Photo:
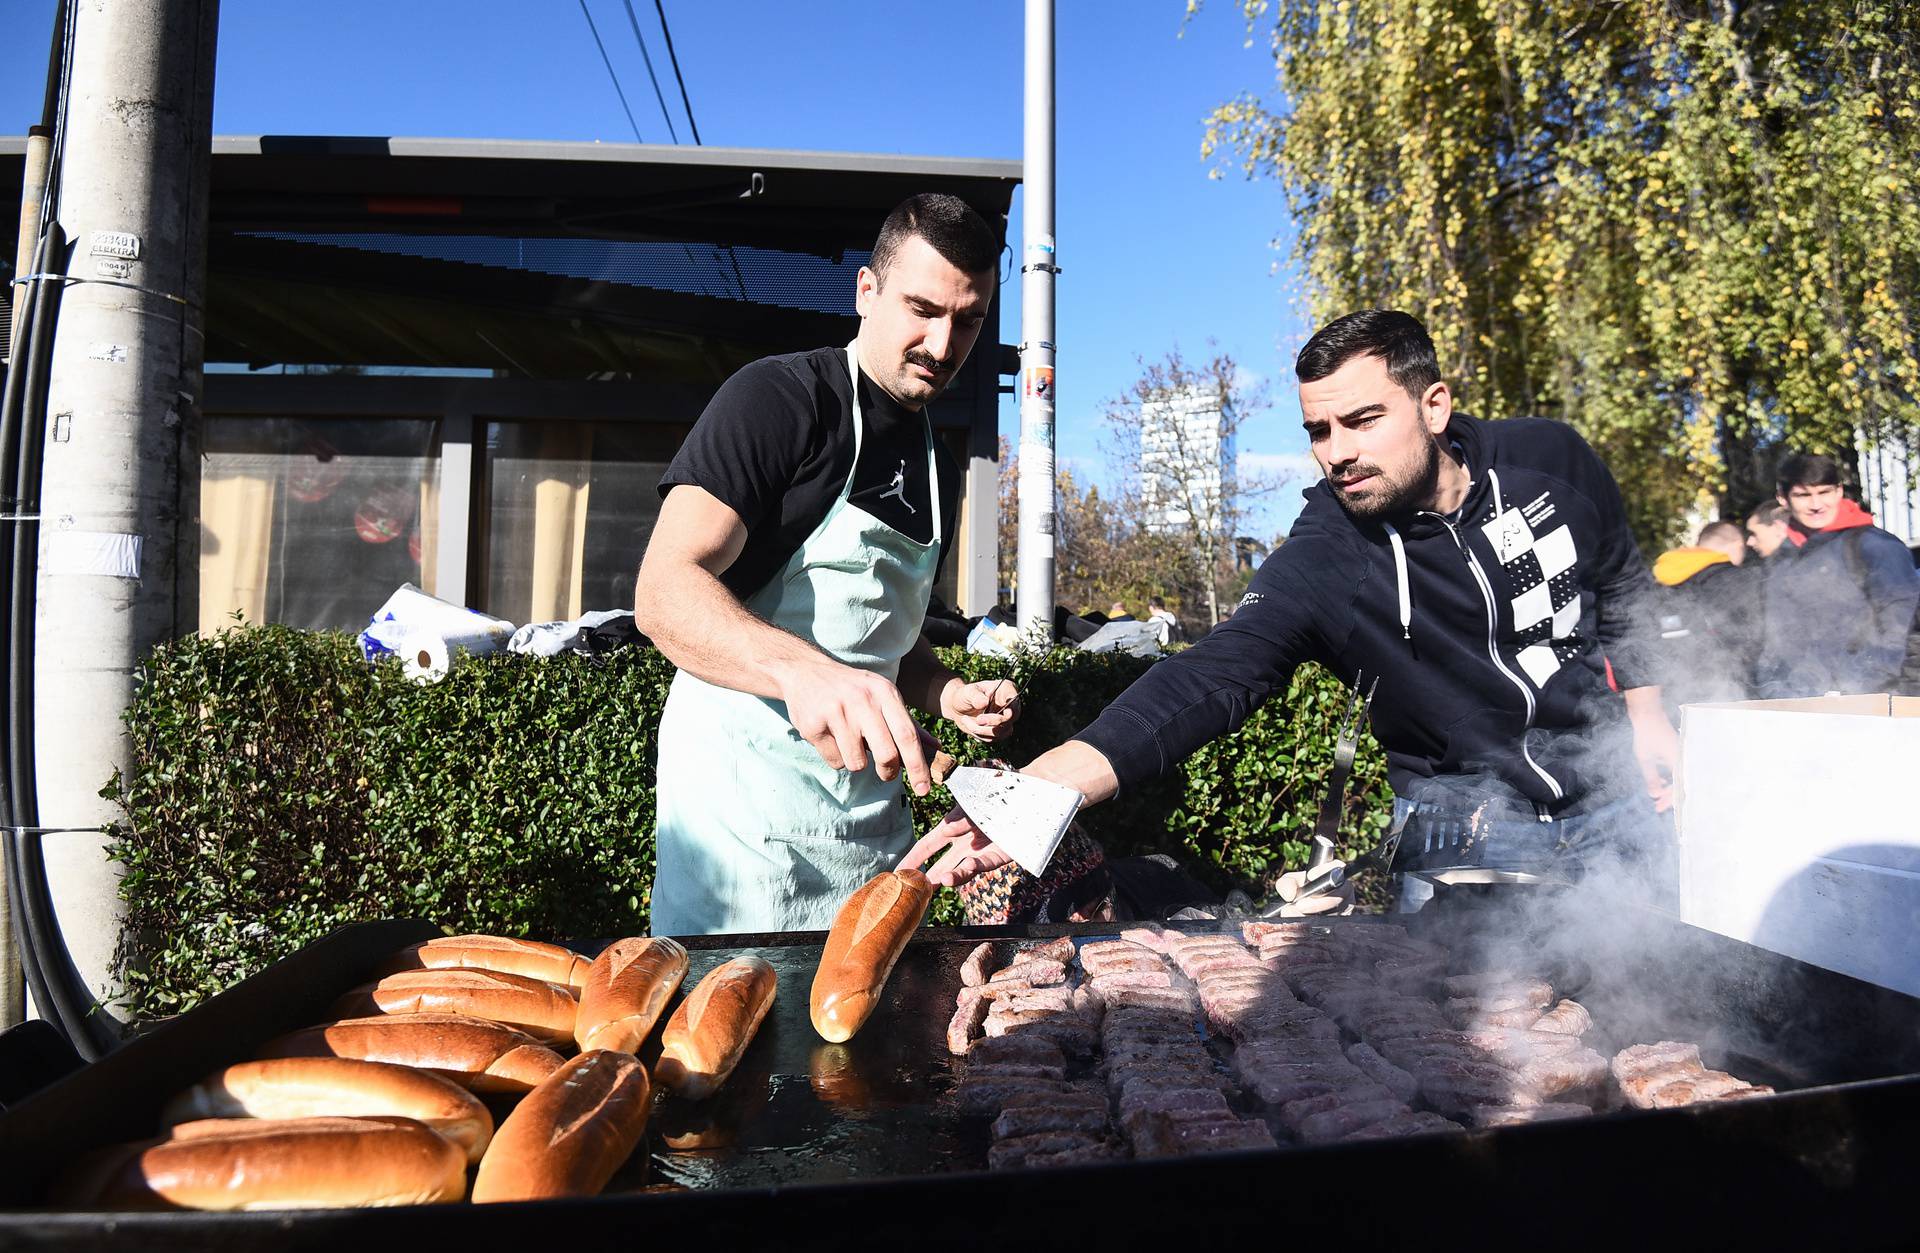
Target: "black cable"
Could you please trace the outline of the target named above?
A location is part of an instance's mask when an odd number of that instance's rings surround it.
[[[616,73],[589,11],[585,0],[579,0],[580,8],[587,21],[588,25],[634,134],[636,142],[644,143]]]
[[[20,508],[15,489],[23,432],[33,410],[28,386],[35,361],[51,356],[52,306],[58,299],[58,286],[37,280],[14,288],[14,318],[18,328],[17,353],[9,363],[4,392],[0,392],[0,513],[9,516],[0,522],[0,592],[0,608],[11,602],[14,585],[14,553]],[[72,0],[64,0],[56,7],[41,125],[51,132],[48,166],[38,220],[31,225],[37,245],[29,255],[30,273],[45,273],[56,254],[49,247],[58,189],[73,52]],[[27,882],[33,871],[16,840],[8,838],[4,845],[8,897],[13,921],[14,944],[28,992],[39,1012],[66,1034],[71,1007],[49,982],[29,920],[37,913]],[[12,771],[13,745],[20,732],[19,703],[15,701],[8,662],[17,618],[0,612],[0,809],[11,826],[36,822],[37,797],[24,794]],[[31,695],[24,716],[31,723]],[[43,869],[36,890],[45,891]]]
[[[630,0],[622,0],[634,34],[643,56],[647,71],[655,92],[656,98],[674,144],[678,145],[678,138],[648,50],[642,35]]]
[[[701,141],[688,96],[686,87],[675,52],[670,30],[661,0],[655,0],[655,5],[661,25],[674,75],[678,84],[684,107],[695,144],[700,145]]]

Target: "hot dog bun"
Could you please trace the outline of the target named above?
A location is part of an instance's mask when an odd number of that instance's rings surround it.
[[[413,1014],[348,1019],[295,1031],[270,1041],[259,1051],[262,1058],[309,1057],[340,1057],[410,1066],[440,1076],[477,1092],[525,1093],[561,1066],[564,1058],[523,1032],[485,1020],[457,1014],[417,1013]]]
[[[173,1097],[162,1110],[161,1123],[167,1126],[204,1119],[248,1118],[274,1120],[326,1117],[394,1116],[415,1119],[457,1144],[471,1163],[479,1160],[493,1134],[493,1117],[479,1099],[447,1079],[401,1065],[331,1057],[310,1057],[251,1061],[230,1066]]]
[[[688,951],[677,941],[664,937],[621,939],[608,946],[593,962],[581,994],[574,1038],[582,1052],[599,1049],[636,1054],[688,970]]]
[[[650,1109],[650,1085],[644,1065],[627,1053],[597,1050],[575,1057],[525,1098],[506,1119],[481,1162],[471,1198],[479,1203],[597,1194],[631,1154],[643,1136]]]
[[[830,1042],[842,1042],[852,1037],[870,1016],[889,975],[931,902],[934,888],[917,869],[900,869],[882,873],[854,892],[837,913],[811,988],[810,1016],[817,1033]]]
[[[577,994],[591,962],[587,958],[561,946],[537,941],[485,935],[463,935],[437,938],[401,950],[375,973],[379,976],[410,970],[460,968],[489,970],[536,978],[568,988]]]
[[[540,980],[501,972],[455,969],[400,972],[348,992],[333,1004],[331,1018],[365,1017],[377,1014],[398,1015],[426,1012],[465,1014],[511,1027],[547,1044],[564,1043],[572,1038],[577,1007],[568,989]]]
[[[402,1118],[315,1118],[292,1120],[190,1123],[177,1128],[173,1137],[117,1146],[85,1157],[55,1186],[52,1203],[68,1209],[133,1209],[258,1210],[400,1205],[458,1201],[465,1193],[466,1157],[456,1145],[418,1122]]]
[[[726,962],[709,972],[675,1011],[662,1033],[662,1051],[653,1074],[658,1083],[690,1100],[704,1099],[725,1083],[774,1002],[778,978],[771,964],[756,956],[745,956]]]

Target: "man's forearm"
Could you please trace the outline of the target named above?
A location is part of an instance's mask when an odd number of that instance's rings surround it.
[[[679,562],[643,566],[636,593],[636,624],[677,667],[711,684],[772,699],[781,699],[794,673],[807,667],[835,663],[815,646],[754,616],[718,578],[696,563]]]
[[[1078,740],[1069,740],[1033,760],[1021,772],[1070,787],[1082,794],[1089,806],[1112,798],[1118,792],[1118,778],[1107,758],[1090,745]]]

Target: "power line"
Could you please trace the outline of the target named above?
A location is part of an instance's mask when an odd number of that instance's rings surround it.
[[[586,0],[579,0],[581,10],[586,19],[595,42],[634,134],[636,142],[644,143],[613,66],[586,4]]]
[[[684,80],[675,52],[670,30],[661,0],[655,0],[655,5],[661,25],[674,75],[677,81],[691,131],[696,145],[702,143],[693,115]]]
[[[631,0],[622,0],[634,34],[641,51],[660,109],[668,127],[673,143],[678,144],[677,134],[670,115],[648,50],[640,30]]]

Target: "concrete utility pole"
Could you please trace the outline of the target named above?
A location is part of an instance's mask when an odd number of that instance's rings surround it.
[[[96,793],[131,757],[119,716],[129,703],[136,668],[152,646],[197,626],[198,511],[203,306],[217,0],[83,0],[72,7],[74,60],[60,153],[58,219],[72,243],[51,366],[45,445],[34,674],[36,774],[41,826],[86,828],[118,817]],[[48,836],[45,847],[58,918],[78,969],[96,994],[111,993],[110,960],[118,930],[117,870],[105,857],[100,837]]]
[[[1022,636],[1052,641],[1055,586],[1055,342],[1054,289],[1057,270],[1054,234],[1054,0],[1027,0],[1025,12],[1024,181],[1020,427],[1017,480],[1018,494],[1017,617]]]

